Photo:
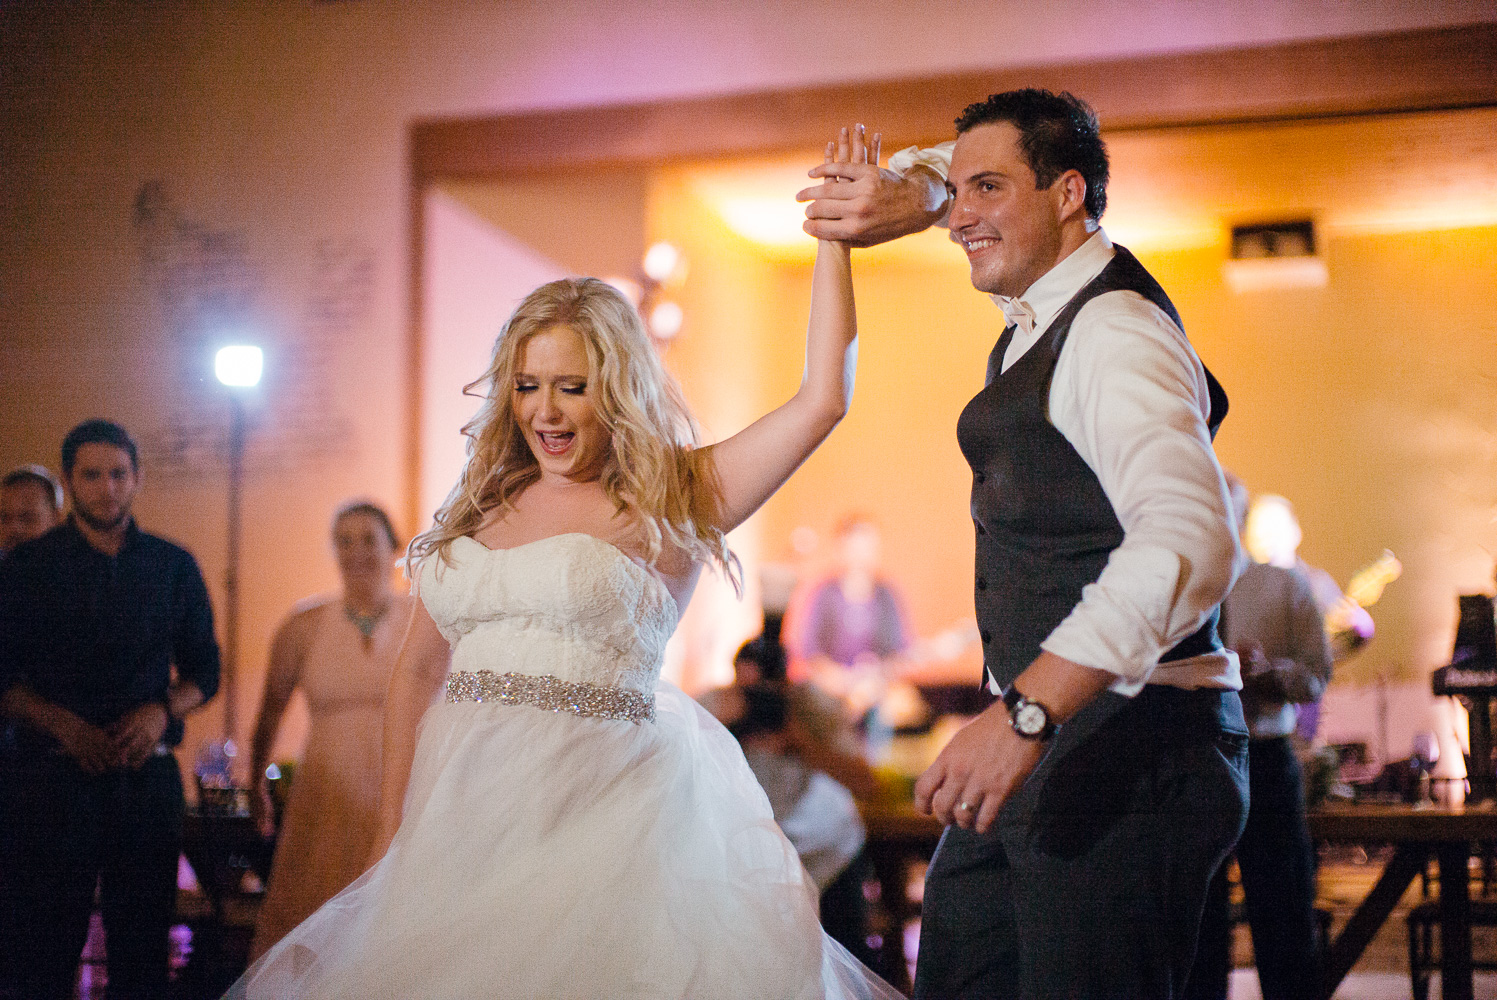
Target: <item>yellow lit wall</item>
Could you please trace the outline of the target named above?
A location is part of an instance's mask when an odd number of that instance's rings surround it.
[[[1448,658],[1456,593],[1491,589],[1497,518],[1497,331],[1487,301],[1497,250],[1497,112],[1472,111],[1311,123],[1132,133],[1109,137],[1116,168],[1107,223],[1116,240],[1130,244],[1171,293],[1195,344],[1232,396],[1232,411],[1218,441],[1219,454],[1257,491],[1281,492],[1295,501],[1307,536],[1301,554],[1342,582],[1389,546],[1407,568],[1374,611],[1380,632],[1374,644],[1339,670],[1337,683],[1357,685],[1382,676],[1416,699],[1428,671]],[[826,537],[840,515],[852,509],[872,513],[885,530],[887,568],[905,592],[917,633],[930,635],[970,613],[971,531],[966,512],[968,473],[953,439],[956,416],[981,383],[984,360],[1000,328],[996,307],[970,287],[961,255],[929,237],[923,248],[859,252],[855,264],[862,345],[857,395],[849,418],[756,519],[752,550],[758,559],[793,562],[789,534],[807,525]],[[726,434],[792,393],[799,377],[809,290],[811,242],[755,245],[726,228],[712,203],[713,184],[693,183],[691,167],[662,172],[652,194],[651,235],[687,245],[693,269],[683,292],[689,326],[668,357],[712,432]],[[1223,276],[1231,224],[1298,217],[1315,218],[1329,277],[1325,287],[1233,293]],[[948,676],[976,676],[972,662],[945,667]],[[709,178],[723,174],[716,163],[699,168]],[[1406,725],[1423,725],[1420,708]]]

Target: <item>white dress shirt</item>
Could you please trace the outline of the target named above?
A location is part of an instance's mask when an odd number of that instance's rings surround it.
[[[1209,399],[1204,367],[1178,326],[1158,307],[1133,291],[1110,291],[1091,300],[1077,313],[1055,368],[1048,403],[1048,418],[1096,475],[1126,534],[1097,580],[1084,588],[1081,601],[1041,645],[1064,659],[1119,675],[1110,689],[1131,696],[1148,683],[1190,688],[1241,689],[1238,657],[1228,650],[1160,665],[1158,658],[1196,630],[1229,590],[1246,562],[1231,521],[1226,487],[1207,427]],[[992,296],[1016,331],[1001,363],[1004,372],[1037,342],[1062,308],[1111,261],[1115,251],[1101,229],[1017,298]],[[925,150],[906,149],[891,158],[889,167],[899,173],[921,164],[945,177],[950,165],[950,144]]]

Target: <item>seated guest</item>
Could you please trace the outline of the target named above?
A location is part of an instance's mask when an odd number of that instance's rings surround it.
[[[704,694],[702,702],[740,742],[749,765],[768,796],[774,816],[821,892],[821,920],[826,932],[867,965],[875,960],[867,941],[867,912],[862,887],[870,866],[861,852],[867,836],[853,796],[868,798],[874,791],[874,775],[863,757],[859,741],[836,701],[812,685],[789,683],[785,677],[785,651],[762,637],[744,644],[735,657],[735,685]]]
[[[60,522],[63,499],[62,488],[44,467],[37,465],[25,465],[8,472],[0,481],[0,559],[23,542],[39,537]]]
[[[0,964],[0,994],[36,1000],[69,1000],[98,889],[107,943],[110,1000],[161,998],[167,989],[170,927],[175,910],[184,810],[182,778],[172,749],[182,741],[183,718],[215,693],[219,680],[219,654],[206,587],[194,558],[182,548],[139,529],[130,511],[141,482],[137,446],[125,429],[107,420],[89,420],[71,430],[62,444],[61,469],[72,505],[68,522],[17,549],[0,564],[0,709],[18,724],[12,772],[0,794],[0,857],[5,867],[0,912]]]
[[[273,817],[265,773],[277,730],[294,689],[303,690],[311,710],[311,732],[295,777],[252,947],[252,959],[262,954],[290,930],[353,881],[365,869],[375,832],[382,748],[382,718],[386,686],[410,616],[412,598],[391,589],[395,557],[401,546],[387,514],[373,503],[358,501],[340,507],[332,524],[332,540],[342,581],[341,594],[312,598],[298,605],[280,626],[272,644],[265,693],[254,734],[251,765],[256,787],[251,808],[265,836],[273,833]]]
[[[1306,820],[1302,771],[1291,739],[1296,723],[1296,705],[1318,701],[1331,676],[1331,657],[1323,619],[1308,579],[1296,569],[1256,561],[1248,566],[1222,605],[1222,639],[1239,654],[1243,677],[1242,703],[1250,734],[1249,749],[1250,806],[1246,826],[1236,849],[1261,989],[1264,1000],[1287,1000],[1314,995],[1319,973],[1315,900],[1315,859]],[[1228,992],[1231,931],[1227,866],[1224,860],[1209,890],[1187,996],[1193,1000],[1225,1000]],[[1227,472],[1227,481],[1240,531],[1249,509],[1247,489],[1239,479]]]

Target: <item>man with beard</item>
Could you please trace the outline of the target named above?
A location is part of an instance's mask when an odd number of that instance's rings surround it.
[[[0,706],[17,724],[13,778],[0,793],[4,899],[0,901],[0,955],[10,956],[0,973],[0,997],[69,998],[98,884],[107,938],[109,989],[111,998],[160,997],[168,981],[168,932],[174,911],[184,803],[181,777],[172,749],[182,740],[182,718],[216,693],[220,661],[206,589],[197,564],[186,550],[138,529],[130,511],[141,482],[136,445],[124,428],[105,420],[89,420],[71,430],[62,444],[62,476],[72,502],[67,522],[10,555],[0,566]]]

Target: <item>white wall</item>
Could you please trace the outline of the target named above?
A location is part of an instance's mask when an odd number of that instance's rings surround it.
[[[481,219],[445,193],[433,190],[426,198],[427,234],[425,268],[425,347],[422,377],[421,439],[422,443],[421,521],[424,526],[454,485],[466,459],[466,438],[459,432],[477,410],[482,397],[463,395],[463,388],[484,374],[500,326],[523,297],[540,284],[565,276],[565,270]]]

